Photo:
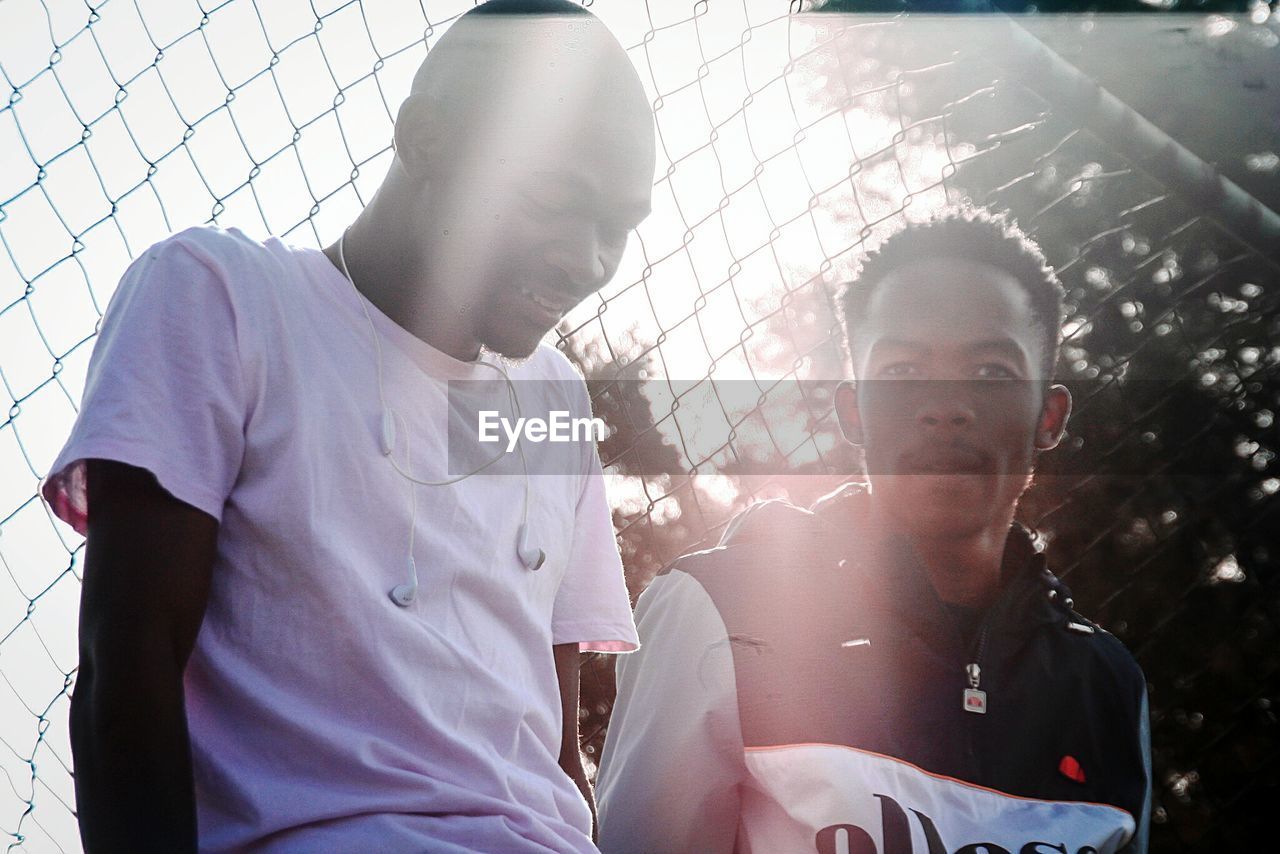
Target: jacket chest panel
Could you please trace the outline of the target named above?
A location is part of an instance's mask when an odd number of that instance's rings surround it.
[[[936,633],[916,631],[895,619],[864,616],[856,619],[809,622],[803,631],[770,631],[766,624],[732,635],[744,745],[751,747],[805,744],[841,745],[895,757],[932,772],[985,785],[1023,797],[1085,801],[1102,799],[1095,777],[1100,779],[1106,756],[1097,715],[1082,714],[1084,699],[1075,690],[1079,680],[1056,677],[1045,671],[1045,661],[1054,658],[1053,644],[1034,627],[1012,655],[1008,636],[992,636],[985,654],[983,686],[989,698],[986,715],[964,710],[965,666],[972,650],[939,643]]]

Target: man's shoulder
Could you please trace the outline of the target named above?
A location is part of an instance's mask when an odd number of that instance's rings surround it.
[[[780,499],[758,501],[748,506],[729,521],[720,540],[720,545],[745,547],[765,558],[765,565],[775,565],[777,556],[786,555],[788,564],[826,562],[851,556],[860,538],[867,494],[863,484],[848,483],[821,497],[808,508]]]
[[[214,323],[217,318],[252,316],[252,311],[241,311],[241,304],[267,276],[267,264],[278,264],[264,245],[233,229],[224,229],[214,226],[195,226],[169,235],[153,243],[135,257],[113,290],[107,310],[104,329],[120,323],[123,315],[131,315],[136,321]]]
[[[1085,638],[1090,654],[1110,673],[1117,682],[1133,692],[1140,692],[1145,689],[1145,676],[1135,657],[1125,644],[1116,636],[1101,626],[1076,614],[1074,620],[1077,624],[1081,621],[1095,629],[1094,633]]]
[[[169,235],[153,244],[145,252],[149,256],[184,254],[193,260],[215,269],[240,263],[273,263],[274,257],[266,244],[251,237],[235,227],[226,228],[207,224],[187,228]]]
[[[783,598],[792,608],[809,604],[815,609],[848,579],[844,565],[851,532],[835,523],[846,516],[821,502],[807,509],[780,498],[753,503],[729,520],[717,546],[681,556],[660,573],[682,572],[697,581],[729,621],[731,615],[756,615],[773,610]]]
[[[290,272],[299,268],[286,264],[287,255],[301,251],[272,238],[262,242],[233,227],[225,228],[213,225],[202,225],[187,228],[165,237],[148,248],[142,257],[163,263],[169,278],[185,269],[191,269],[191,279],[218,283],[233,298],[246,298],[261,290],[265,281],[278,282],[290,279]]]
[[[732,556],[734,560],[746,559],[746,564],[767,570],[777,565],[767,559],[780,553],[791,555],[791,565],[798,559],[836,557],[857,538],[858,520],[865,505],[866,487],[859,483],[848,483],[823,496],[807,508],[785,499],[775,498],[752,502],[728,520],[716,547],[682,556],[674,566],[696,573],[714,572]]]
[[[817,520],[813,513],[784,499],[769,499],[749,505],[733,517],[726,526],[720,540],[721,545],[741,545],[774,542],[780,536],[788,536],[795,531],[816,529]]]
[[[1057,637],[1056,648],[1060,672],[1073,672],[1098,688],[1103,681],[1110,681],[1115,690],[1094,692],[1099,696],[1125,697],[1136,700],[1145,690],[1145,676],[1136,659],[1122,640],[1098,623],[1076,610],[1068,588],[1047,570],[1043,570],[1048,580],[1047,589],[1051,600],[1046,607],[1050,615],[1053,635]]]

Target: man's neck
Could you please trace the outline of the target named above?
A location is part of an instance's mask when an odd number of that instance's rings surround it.
[[[932,585],[942,601],[973,608],[986,608],[996,597],[1000,589],[1002,563],[1008,531],[1007,526],[998,533],[987,530],[976,536],[958,540],[914,540],[913,546]]]
[[[1001,587],[1003,559],[1012,519],[1005,523],[999,522],[963,537],[931,537],[914,534],[904,535],[892,521],[884,518],[872,508],[873,530],[886,532],[891,539],[897,539],[910,547],[938,596],[943,602],[974,608],[984,608],[994,601]]]
[[[468,324],[458,322],[457,313],[439,304],[443,297],[431,284],[431,274],[404,249],[422,238],[412,233],[406,200],[399,198],[401,194],[389,180],[378,192],[346,232],[342,247],[347,269],[357,290],[392,321],[434,348],[461,361],[472,361],[479,357],[481,344]],[[323,249],[326,255],[341,272],[342,265],[337,242]]]

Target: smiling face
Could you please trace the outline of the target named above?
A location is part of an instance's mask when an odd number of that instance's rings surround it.
[[[509,179],[493,190],[491,215],[484,210],[476,236],[489,253],[487,266],[474,283],[476,333],[487,349],[515,359],[527,356],[568,311],[609,282],[617,270],[632,231],[648,213],[653,170],[652,133],[633,122],[626,136],[580,126],[560,129],[564,139],[545,143],[508,158]]]
[[[542,16],[517,20],[478,19],[452,38],[450,67],[436,69],[419,108],[402,111],[402,122],[416,121],[431,144],[415,217],[424,227],[420,242],[422,262],[433,285],[432,310],[448,312],[485,348],[517,360],[528,356],[565,313],[606,284],[617,270],[631,232],[649,212],[655,154],[652,114],[628,57],[598,21],[588,16]]]
[[[1011,520],[1016,502],[1029,483],[1036,451],[1054,447],[1064,427],[1071,400],[1062,386],[1050,386],[1044,374],[1046,335],[1034,321],[1029,294],[1014,277],[995,266],[962,259],[927,259],[899,267],[878,283],[852,336],[857,389],[844,388],[838,403],[842,420],[863,446],[874,502],[902,529],[923,538],[975,536],[985,531],[1004,531]]]

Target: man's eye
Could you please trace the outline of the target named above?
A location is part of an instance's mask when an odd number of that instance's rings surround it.
[[[918,366],[913,363],[902,362],[898,363],[892,363],[885,366],[879,372],[881,376],[902,378],[916,376],[919,372]]]
[[[977,367],[974,372],[976,377],[983,379],[1014,379],[1016,375],[1013,371],[1001,364],[997,363],[986,363]]]

